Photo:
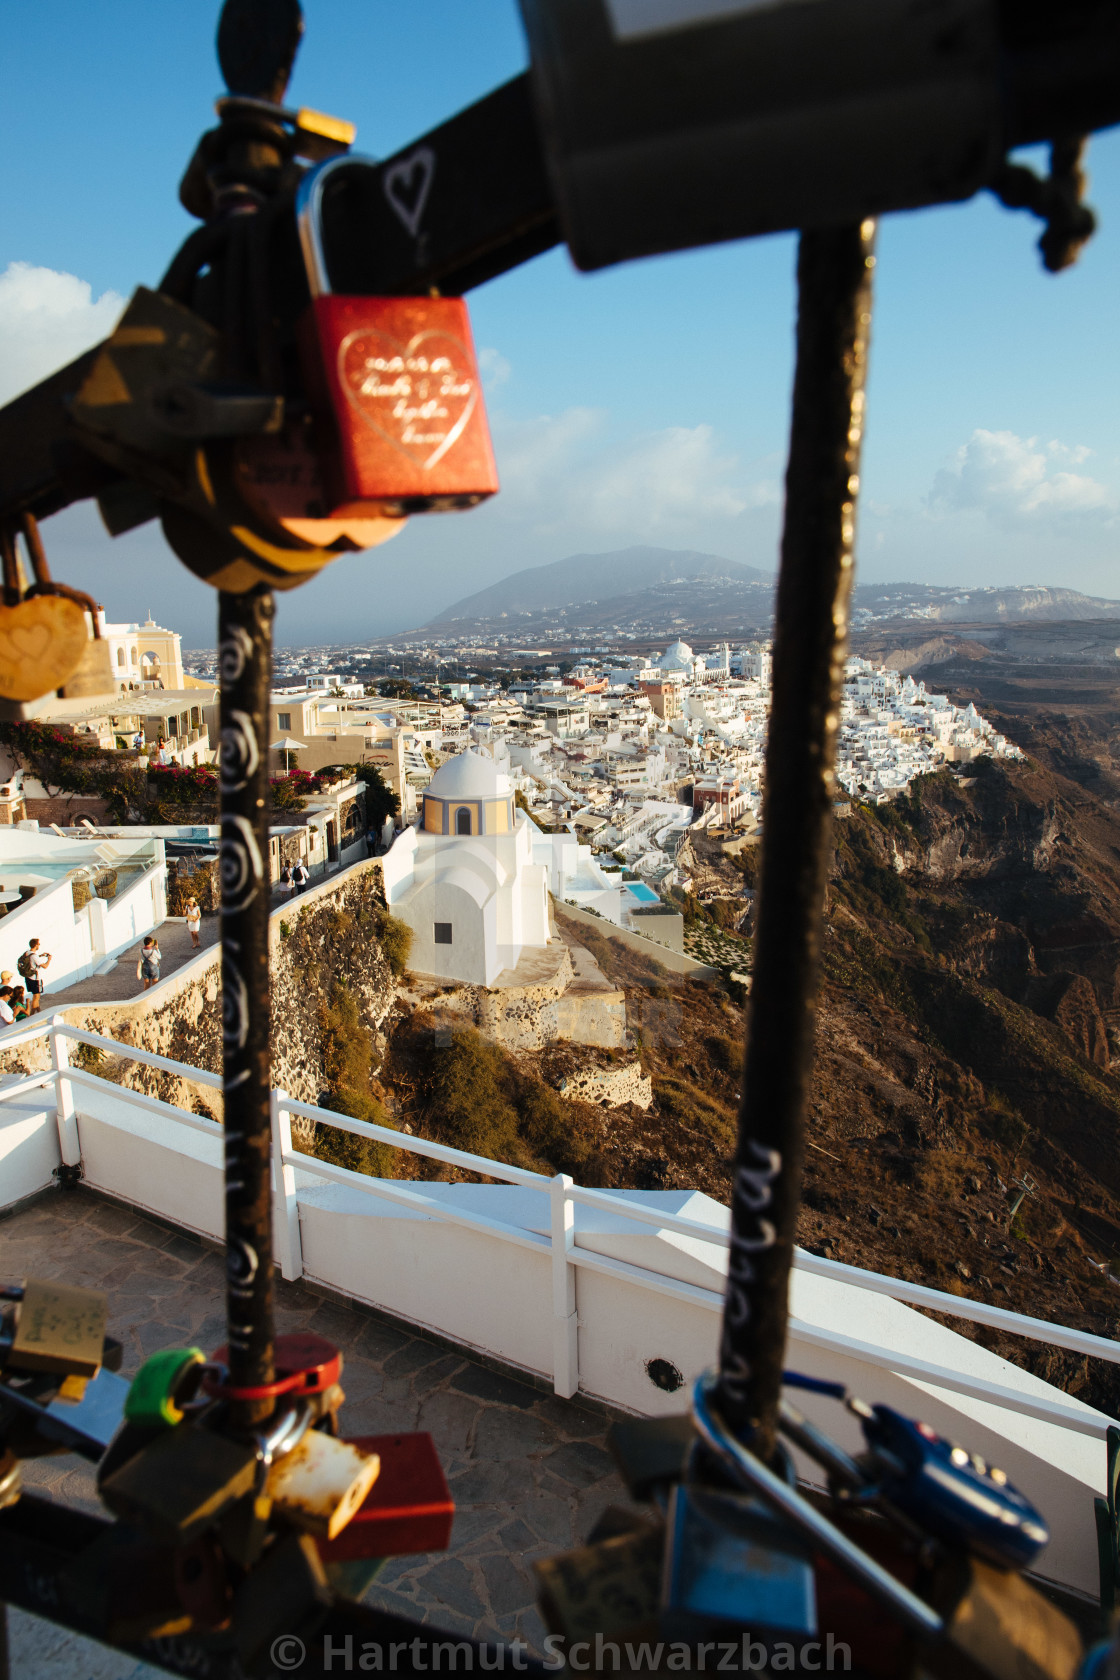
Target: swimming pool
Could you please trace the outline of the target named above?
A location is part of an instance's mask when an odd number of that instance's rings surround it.
[[[659,895],[643,882],[626,882],[627,891],[644,904],[656,904],[660,902]]]

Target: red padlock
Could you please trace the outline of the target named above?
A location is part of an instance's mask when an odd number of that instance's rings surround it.
[[[385,1557],[445,1550],[450,1542],[454,1505],[432,1436],[423,1432],[348,1438],[361,1452],[380,1456],[381,1472],[361,1507],[333,1540],[317,1542],[323,1564],[366,1558]]]
[[[312,302],[298,325],[301,366],[314,414],[328,519],[392,517],[473,506],[498,490],[498,483],[466,304],[459,298],[334,295],[322,235],[323,196],[337,172],[373,167],[371,161],[348,156],[331,159],[306,173],[297,192],[297,218]]]
[[[343,1357],[333,1343],[311,1331],[298,1331],[277,1335],[274,1345],[275,1381],[259,1388],[233,1388],[208,1369],[203,1379],[203,1389],[212,1398],[267,1399],[290,1395],[294,1398],[323,1394],[339,1383]],[[228,1346],[224,1345],[213,1354],[211,1364],[220,1367],[228,1366]]]

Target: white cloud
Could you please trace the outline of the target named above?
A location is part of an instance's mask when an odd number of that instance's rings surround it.
[[[951,465],[937,473],[928,503],[932,512],[976,511],[1004,526],[1026,527],[1079,518],[1099,520],[1115,515],[1120,505],[1116,493],[1096,479],[1069,469],[1083,464],[1092,452],[1084,445],[1068,446],[1055,440],[1042,445],[1037,438],[1024,439],[1011,432],[977,429],[954,457]]]
[[[494,389],[507,382],[512,372],[511,363],[494,347],[481,347],[478,352],[478,364],[484,385],[488,391]]]
[[[742,473],[735,457],[721,450],[711,426],[674,427],[621,440],[608,437],[608,417],[603,411],[574,407],[557,416],[540,416],[528,422],[497,424],[495,438],[505,511],[544,529],[557,530],[567,526],[638,535],[680,533],[699,520],[732,520],[749,510],[775,504],[780,498],[779,485],[769,477],[752,480]]]
[[[59,368],[110,333],[124,306],[124,298],[109,290],[94,300],[91,285],[73,275],[21,262],[12,262],[0,276],[0,402],[4,402]]]

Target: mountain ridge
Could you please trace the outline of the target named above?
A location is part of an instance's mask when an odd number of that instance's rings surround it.
[[[636,546],[597,554],[583,553],[521,571],[453,603],[420,627],[426,631],[467,624],[476,629],[520,619],[581,617],[587,629],[617,627],[652,633],[673,628],[680,634],[736,636],[766,628],[772,616],[775,575],[725,557],[700,551]],[[1069,588],[1034,585],[970,588],[966,586],[897,582],[857,584],[853,596],[853,629],[897,619],[951,625],[1078,621],[1120,618],[1120,601],[1089,596]]]

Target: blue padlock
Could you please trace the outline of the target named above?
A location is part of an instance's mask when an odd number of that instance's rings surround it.
[[[864,1436],[875,1458],[876,1479],[883,1498],[927,1532],[948,1545],[962,1548],[1001,1569],[1028,1569],[1050,1538],[1046,1523],[1032,1503],[1009,1482],[1005,1472],[989,1465],[981,1456],[945,1439],[924,1422],[912,1420],[886,1405],[849,1401],[849,1408],[860,1418]]]

